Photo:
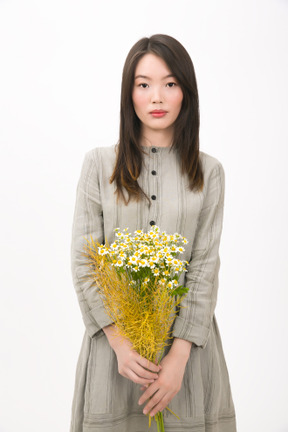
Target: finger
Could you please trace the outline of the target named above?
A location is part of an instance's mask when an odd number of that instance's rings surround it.
[[[135,363],[131,368],[139,377],[154,381],[154,380],[158,379],[158,374],[149,371],[139,364],[137,363]]]
[[[158,412],[162,412],[166,407],[167,406],[169,402],[167,402],[167,404],[160,404],[160,403],[155,406],[154,407],[151,411],[150,414],[151,417],[154,417]]]
[[[175,395],[174,393],[173,395],[168,396],[167,394],[167,397],[163,397],[161,401],[156,405],[153,408],[150,412],[151,417],[154,417],[158,412],[162,412],[168,405],[171,401]]]
[[[139,356],[138,360],[137,360],[140,365],[146,369],[147,369],[153,372],[158,372],[163,368],[159,365],[157,365],[148,360],[141,356]]]
[[[156,380],[155,382],[154,382],[148,386],[148,387],[145,391],[141,396],[138,402],[139,405],[141,405],[145,402],[151,397],[159,390],[159,386]]]
[[[150,416],[153,417],[159,412],[163,411],[168,405],[171,401],[175,395],[176,393],[169,393],[165,394],[164,394],[162,398],[159,398],[158,396],[157,400],[160,400],[156,404],[154,403],[156,399],[150,401],[145,407],[143,411],[143,413],[148,413],[149,411]],[[154,404],[154,405],[152,408],[151,405]]]
[[[156,410],[157,413],[158,411],[158,409],[156,408],[166,395],[161,389],[159,390],[158,390],[148,402],[145,406],[143,410],[143,413],[146,414],[150,413],[151,417],[152,416],[151,412]]]
[[[148,385],[155,382],[155,380],[154,379],[150,380],[143,378],[140,377],[130,369],[126,372],[125,376],[132,381],[137,384],[146,385]]]
[[[145,385],[140,387],[140,390],[143,391],[147,389],[148,388],[148,384]]]

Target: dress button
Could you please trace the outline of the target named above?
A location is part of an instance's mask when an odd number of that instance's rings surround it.
[[[158,152],[157,151],[157,149],[156,148],[152,148],[151,152],[152,151],[154,153]]]
[[[156,200],[156,196],[154,195],[152,195],[151,198],[152,200]]]
[[[152,175],[156,175],[158,173],[154,170],[151,171]]]
[[[152,226],[156,224],[155,223],[154,221],[150,221],[150,225]]]

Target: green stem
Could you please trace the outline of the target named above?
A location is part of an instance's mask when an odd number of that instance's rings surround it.
[[[165,432],[164,423],[163,413],[162,412],[158,412],[155,419],[157,424],[157,432]]]
[[[156,419],[157,428],[157,432],[162,432],[160,430],[160,426],[158,420],[158,416]]]
[[[160,415],[162,426],[162,428],[163,432],[165,432],[164,423],[163,413],[161,412],[160,411]]]

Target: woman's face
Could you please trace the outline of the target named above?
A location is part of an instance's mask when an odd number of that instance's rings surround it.
[[[132,98],[135,111],[142,124],[142,132],[161,130],[173,130],[174,123],[180,112],[183,98],[183,94],[180,86],[163,59],[153,54],[149,53],[144,55],[137,64],[135,72],[134,85],[132,93]]]

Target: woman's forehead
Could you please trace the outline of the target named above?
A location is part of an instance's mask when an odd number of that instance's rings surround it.
[[[135,71],[135,79],[138,78],[152,79],[154,77],[160,77],[163,79],[168,78],[174,76],[165,61],[160,57],[152,53],[147,53],[140,59],[136,66]]]

